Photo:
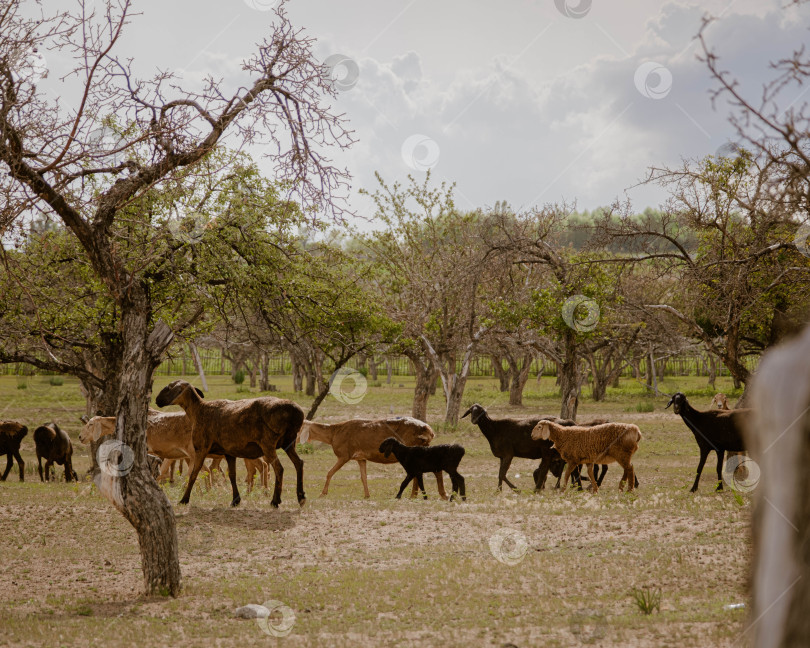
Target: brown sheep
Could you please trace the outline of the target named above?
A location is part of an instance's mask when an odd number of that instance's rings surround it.
[[[33,434],[36,450],[38,465],[38,470],[41,481],[50,481],[49,471],[54,463],[65,466],[65,480],[69,482],[78,478],[72,466],[72,444],[68,435],[54,422],[37,427]],[[43,477],[42,460],[43,456],[46,460],[45,468]]]
[[[303,462],[297,454],[295,448],[296,439],[304,419],[304,411],[292,401],[270,397],[251,398],[237,401],[223,400],[204,400],[190,384],[183,380],[175,380],[161,390],[156,399],[157,406],[179,405],[192,422],[192,438],[196,456],[187,487],[179,503],[188,504],[193,485],[207,454],[225,454],[233,493],[232,506],[237,506],[241,500],[236,483],[235,458],[257,459],[262,456],[275,471],[276,481],[271,505],[277,508],[280,503],[283,475],[283,469],[276,453],[277,448],[282,448],[294,464],[297,475],[297,495],[300,506],[305,503],[303,483]]]
[[[7,464],[5,470],[0,478],[0,481],[5,481],[9,473],[13,466],[13,460],[16,459],[18,465],[20,481],[24,481],[24,462],[21,457],[19,451],[21,442],[28,432],[28,428],[24,425],[17,422],[9,421],[0,421],[0,455],[7,455]]]
[[[632,424],[618,423],[607,423],[591,427],[575,426],[566,427],[547,420],[538,422],[532,433],[532,438],[536,440],[551,440],[562,458],[567,464],[563,486],[564,491],[571,473],[576,466],[586,463],[594,494],[598,492],[598,484],[595,480],[593,472],[593,464],[607,464],[615,461],[625,469],[618,488],[622,491],[624,482],[628,480],[628,492],[634,491],[635,479],[632,457],[642,436],[638,427]]]
[[[319,441],[329,444],[337,458],[337,462],[328,472],[321,496],[327,495],[330,480],[338,470],[351,460],[358,461],[365,499],[370,497],[367,481],[366,462],[389,464],[398,462],[395,456],[385,456],[379,449],[381,443],[388,437],[394,437],[406,446],[428,446],[435,436],[433,431],[428,424],[410,417],[399,417],[379,420],[355,419],[333,424],[323,424],[305,420],[298,439],[303,443],[312,440]],[[440,497],[445,500],[449,499],[444,489],[442,472],[435,473]],[[415,480],[411,497],[415,497],[417,492],[417,483]]]

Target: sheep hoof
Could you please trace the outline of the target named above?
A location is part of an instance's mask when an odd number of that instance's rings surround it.
[[[187,497],[183,497],[179,502],[179,504],[187,505],[189,503],[189,499]]]
[[[231,503],[231,507],[235,507],[239,505],[241,501],[241,499],[242,498],[238,497],[234,499],[233,499]]]
[[[271,506],[274,508],[279,508],[280,502],[275,501],[271,501]]]
[[[302,507],[304,506],[306,502],[306,498],[304,497],[302,497],[298,499],[299,506]]]

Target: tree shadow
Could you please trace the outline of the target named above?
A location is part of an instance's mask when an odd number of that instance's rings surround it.
[[[206,509],[194,507],[190,507],[187,513],[176,514],[176,518],[178,529],[196,527],[202,524],[263,531],[282,531],[294,527],[298,520],[300,511],[255,510],[234,508],[226,508]]]

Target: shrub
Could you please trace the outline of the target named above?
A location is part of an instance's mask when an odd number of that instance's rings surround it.
[[[630,592],[636,605],[641,612],[646,615],[650,615],[655,610],[660,613],[661,590],[657,589],[653,590],[647,587],[639,589],[635,588]]]
[[[314,445],[308,442],[306,443],[301,443],[297,444],[297,447],[296,451],[300,454],[310,454],[314,453]]]
[[[240,385],[244,382],[245,378],[245,374],[244,370],[240,369],[241,370],[236,371],[233,377],[233,381],[238,385]]]
[[[17,389],[20,390],[27,389],[27,385],[28,386],[26,382],[18,382],[17,385]]]
[[[368,368],[366,367],[360,367],[362,368],[358,369],[359,373],[366,377],[368,376]]]
[[[55,386],[61,386],[65,383],[64,382],[63,378],[60,376],[52,376],[49,381],[50,385]]]

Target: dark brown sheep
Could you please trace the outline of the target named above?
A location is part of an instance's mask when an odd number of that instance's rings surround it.
[[[21,457],[19,451],[21,442],[28,432],[28,428],[24,425],[17,422],[9,421],[0,421],[0,455],[7,455],[7,464],[0,481],[5,481],[13,465],[13,460],[16,459],[19,470],[20,481],[24,481],[24,462]]]
[[[78,478],[72,466],[72,444],[68,435],[54,422],[37,427],[33,434],[36,450],[39,476],[42,481],[50,481],[50,468],[54,463],[65,466],[65,480],[69,482]],[[46,458],[45,470],[43,476],[42,458]]]
[[[304,411],[292,401],[270,397],[251,398],[237,401],[223,400],[204,400],[195,388],[183,380],[176,380],[165,387],[157,396],[156,403],[159,407],[178,405],[185,411],[192,424],[192,440],[195,452],[195,460],[181,504],[188,503],[193,485],[207,455],[212,454],[225,454],[233,495],[231,506],[237,506],[241,501],[236,482],[236,458],[256,459],[263,456],[269,465],[274,469],[276,481],[271,505],[276,507],[280,504],[283,474],[283,469],[276,453],[277,448],[282,448],[294,464],[297,475],[297,493],[299,504],[303,505],[305,501],[303,485],[303,462],[297,454],[295,448],[296,439],[304,419]]]

